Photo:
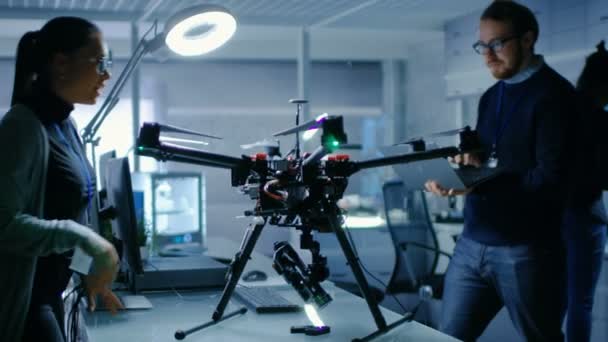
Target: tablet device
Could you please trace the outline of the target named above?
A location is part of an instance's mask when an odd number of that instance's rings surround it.
[[[424,190],[426,182],[430,180],[436,181],[443,187],[447,189],[452,189],[463,190],[477,185],[496,176],[500,172],[498,168],[477,167],[466,167],[454,168],[450,162],[445,158],[435,158],[437,159],[424,160],[401,164],[396,164],[392,166],[396,173],[402,180],[407,190]],[[386,156],[393,156],[403,154],[412,153],[410,146],[388,146],[381,148],[381,152]]]

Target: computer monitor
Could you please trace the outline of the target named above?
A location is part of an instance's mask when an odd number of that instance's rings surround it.
[[[94,208],[90,212],[90,223],[97,233],[109,238],[110,231],[103,226],[105,220],[111,213],[106,210],[108,207],[106,194],[105,190],[106,184],[105,176],[106,172],[107,162],[111,159],[116,157],[116,152],[113,150],[100,155],[97,173],[100,177],[97,179],[96,187],[99,191],[97,196],[94,196],[92,206]]]
[[[108,159],[106,170],[106,188],[108,204],[116,209],[116,216],[112,221],[113,234],[117,236],[121,241],[123,263],[126,276],[125,282],[133,293],[143,290],[153,290],[216,286],[225,286],[225,275],[227,266],[215,261],[211,257],[202,255],[202,251],[196,256],[186,253],[183,258],[149,256],[144,265],[138,242],[138,219],[145,222],[145,202],[152,198],[145,191],[141,191],[138,177],[131,178],[129,163],[127,158]],[[176,182],[171,183],[176,191],[175,195],[179,198],[179,194],[188,192],[185,188],[195,186],[190,182],[183,182],[181,175]],[[189,226],[184,225],[183,229],[175,236],[192,233],[196,235]],[[199,191],[190,188],[189,192],[199,195]],[[133,191],[134,180],[138,191]],[[185,209],[190,206],[181,206],[176,209]],[[197,221],[201,213],[197,213]],[[177,232],[171,228],[170,232]],[[170,237],[174,234],[165,234]]]
[[[122,259],[126,264],[130,276],[143,274],[143,265],[139,249],[138,240],[137,223],[128,157],[107,160],[106,173],[106,189],[108,205],[113,206],[116,210],[116,216],[112,221],[112,228],[114,233],[122,242]]]

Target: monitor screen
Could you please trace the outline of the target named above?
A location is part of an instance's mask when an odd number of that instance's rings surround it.
[[[193,173],[169,173],[167,174],[153,174],[151,178],[152,192],[152,221],[154,245],[158,248],[162,248],[167,245],[186,244],[196,244],[201,245],[203,235],[201,209],[202,201],[201,174]]]
[[[129,273],[139,274],[143,274],[143,266],[139,249],[137,226],[134,197],[132,187],[128,158],[108,159],[106,169],[106,188],[108,205],[113,206],[116,210],[116,216],[112,221],[112,228],[114,233],[122,242],[122,261],[126,263]]]
[[[99,188],[104,188],[106,184],[106,174],[107,162],[111,159],[117,158],[116,157],[116,150],[112,150],[107,152],[100,155],[99,160],[99,181]]]

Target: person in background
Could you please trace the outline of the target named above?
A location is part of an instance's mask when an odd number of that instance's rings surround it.
[[[597,47],[597,51],[589,56],[577,83],[577,88],[579,95],[579,115],[570,126],[573,133],[569,143],[574,160],[569,161],[570,177],[566,209],[564,215],[563,235],[567,253],[567,308],[566,335],[568,341],[584,342],[591,340],[591,316],[595,291],[601,269],[606,239],[606,229],[608,220],[602,197],[602,189],[608,189],[608,169],[606,165],[608,157],[608,143],[605,136],[605,131],[608,126],[608,113],[604,111],[608,103],[608,54],[603,41]]]
[[[457,243],[446,274],[440,330],[463,341],[474,341],[479,337],[500,309],[505,306],[514,325],[522,339],[529,341],[563,341],[562,315],[565,305],[565,255],[560,232],[563,209],[563,190],[566,177],[566,138],[567,120],[576,110],[576,94],[573,86],[545,63],[541,55],[535,54],[534,47],[539,35],[538,22],[529,8],[512,1],[494,1],[481,14],[479,28],[479,41],[472,46],[482,56],[491,74],[498,81],[485,92],[480,99],[476,129],[484,152],[457,156],[454,162],[475,167],[495,168],[497,176],[471,189],[448,189],[432,179],[426,183],[427,190],[442,196],[466,194],[464,231]]]
[[[94,104],[109,76],[105,51],[100,30],[90,22],[77,17],[59,17],[49,21],[38,31],[26,32],[19,41],[16,58],[15,78],[11,107],[0,123],[0,217],[0,271],[2,278],[0,285],[0,333],[2,341],[66,341],[62,295],[71,276],[69,268],[71,251],[77,247],[93,258],[93,272],[85,278],[85,287],[88,293],[90,309],[94,309],[95,297],[100,294],[109,308],[114,311],[121,305],[109,288],[118,268],[118,257],[113,245],[86,226],[92,213],[91,202],[95,189],[95,174],[88,162],[70,115],[75,103]]]

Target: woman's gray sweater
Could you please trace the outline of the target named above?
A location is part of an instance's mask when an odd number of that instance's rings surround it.
[[[30,301],[32,285],[37,257],[53,253],[62,253],[78,246],[87,251],[97,250],[99,237],[90,229],[70,220],[41,220],[43,212],[47,165],[49,154],[49,146],[45,128],[33,111],[23,105],[14,105],[0,122],[0,304],[0,341],[20,342]]]

